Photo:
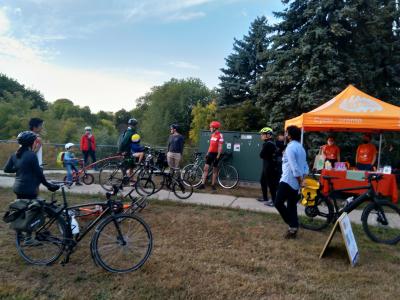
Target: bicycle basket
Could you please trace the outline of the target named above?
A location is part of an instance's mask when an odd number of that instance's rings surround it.
[[[44,224],[43,202],[39,200],[17,199],[9,205],[9,209],[4,216],[3,219],[6,223],[10,223],[10,228],[18,231],[31,232]]]
[[[317,196],[319,188],[320,188],[320,184],[317,180],[309,178],[306,178],[304,181],[305,185],[306,186],[301,189],[301,197],[302,195],[301,204],[304,206],[314,206],[315,204],[315,200]]]

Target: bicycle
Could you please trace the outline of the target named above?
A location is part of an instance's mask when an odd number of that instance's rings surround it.
[[[150,166],[149,168],[142,169],[138,175],[137,185],[140,190],[146,190],[150,189],[155,186],[153,193],[157,193],[158,192],[165,187],[169,190],[173,192],[175,196],[181,199],[186,199],[190,197],[193,193],[193,186],[188,183],[184,183],[180,175],[180,169],[170,169],[170,172],[166,172],[165,170],[161,170],[154,166]]]
[[[239,177],[238,172],[235,167],[226,162],[233,156],[232,152],[222,154],[218,168],[217,180],[220,186],[226,189],[230,189],[235,188],[239,181]],[[197,187],[201,184],[202,180],[204,166],[205,162],[203,158],[203,153],[197,151],[194,155],[194,162],[185,166],[182,170],[181,174],[184,184],[190,183],[193,187]],[[207,179],[210,180],[213,172],[213,166],[210,166],[208,173]]]
[[[307,229],[318,231],[324,229],[330,224],[335,222],[343,212],[350,213],[364,203],[369,202],[363,210],[361,218],[363,229],[367,236],[373,241],[379,243],[389,244],[393,245],[400,241],[400,210],[397,206],[386,200],[379,198],[373,186],[372,181],[378,182],[383,178],[383,174],[369,174],[367,177],[368,185],[364,186],[356,186],[349,188],[334,189],[332,181],[338,177],[323,176],[328,182],[330,190],[327,196],[323,195],[318,189],[316,198],[312,200],[308,199],[305,208],[305,217],[300,220],[301,226]],[[338,206],[335,194],[341,192],[355,191],[356,190],[365,190],[367,191],[358,196],[341,208]]]
[[[68,263],[71,255],[80,241],[95,227],[95,232],[91,240],[90,249],[93,260],[97,265],[110,272],[117,273],[125,273],[136,270],[143,266],[150,256],[153,245],[153,239],[151,230],[144,220],[135,214],[124,214],[122,201],[112,200],[112,196],[117,194],[119,188],[115,186],[113,193],[106,193],[106,201],[89,203],[69,206],[65,195],[64,184],[60,184],[63,200],[63,205],[56,205],[55,193],[52,193],[51,203],[41,200],[43,204],[44,224],[29,234],[22,232],[16,232],[16,245],[18,253],[26,262],[36,265],[50,265],[60,258],[64,252],[65,256],[60,264],[64,265]],[[86,226],[83,230],[76,234],[78,224],[76,222],[75,215],[79,216],[82,208],[100,206],[102,210],[97,217]],[[26,242],[28,237],[36,241],[35,245]]]
[[[72,183],[78,183],[82,181],[83,183],[87,185],[91,185],[94,181],[94,176],[91,174],[87,172],[87,168],[85,166],[83,158],[77,161],[83,167],[77,171],[73,170],[72,171]],[[64,176],[64,182],[67,182],[67,176]]]

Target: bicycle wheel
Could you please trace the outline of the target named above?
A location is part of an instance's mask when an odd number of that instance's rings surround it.
[[[172,190],[175,196],[181,199],[186,199],[190,197],[193,193],[193,186],[191,185],[187,185],[181,180],[173,180],[172,185]]]
[[[390,202],[386,200],[379,200],[376,202],[370,203],[364,210],[362,216],[362,222],[363,228],[368,237],[374,242],[388,244],[392,245],[398,243],[400,240],[400,210],[397,206]]]
[[[116,164],[111,163],[106,165],[100,170],[99,175],[99,182],[101,186],[101,187],[107,191],[112,191],[112,186],[115,185],[119,185],[122,183],[124,176],[124,172],[121,167],[120,167]]]
[[[302,227],[306,229],[318,231],[323,229],[327,227],[332,221],[334,213],[334,209],[332,204],[328,198],[319,196],[315,200],[315,205],[311,206],[305,206],[304,213],[305,211],[305,216],[300,216],[300,223]]]
[[[87,185],[91,185],[94,181],[94,176],[91,174],[87,173],[83,175],[82,178],[83,183]]]
[[[230,189],[234,188],[238,183],[239,179],[237,169],[230,165],[222,165],[218,172],[218,176],[217,178],[219,183],[223,188]]]
[[[202,180],[203,172],[203,171],[200,167],[200,166],[193,164],[188,164],[182,169],[181,173],[181,177],[185,185],[190,186],[191,184],[194,188],[200,185]]]
[[[165,182],[165,177],[162,171],[155,167],[151,166],[149,167],[143,168],[139,173],[137,179],[138,184],[141,185],[149,180],[154,183],[154,191],[151,193],[156,193],[160,191],[164,186]]]
[[[135,189],[138,194],[142,196],[149,195],[155,193],[155,188],[156,188],[155,184],[152,180],[151,177],[147,177],[139,178],[139,176],[135,184]]]
[[[56,261],[62,254],[64,250],[66,238],[65,222],[61,216],[54,215],[51,210],[45,209],[44,213],[45,219],[44,225],[31,233],[23,232],[16,232],[16,247],[19,254],[26,262],[36,265],[48,265]]]
[[[153,245],[153,240],[151,231],[149,227],[141,218],[135,215],[120,214],[115,216],[109,216],[97,226],[95,234],[93,238],[91,250],[96,263],[109,272],[118,273],[125,273],[139,269],[147,260],[151,253]]]

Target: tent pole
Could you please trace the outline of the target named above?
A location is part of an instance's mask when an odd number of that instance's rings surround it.
[[[304,127],[302,127],[301,130],[301,145],[303,145],[304,137]]]
[[[378,171],[380,167],[381,158],[381,154],[382,142],[382,133],[380,133],[379,147],[378,158]]]

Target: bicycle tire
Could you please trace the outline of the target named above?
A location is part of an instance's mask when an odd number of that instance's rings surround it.
[[[366,206],[361,217],[362,221],[363,228],[367,236],[374,242],[392,245],[397,244],[400,240],[400,208],[395,205],[387,200],[379,200],[371,203]],[[379,235],[383,235],[388,234],[387,238]]]
[[[155,193],[155,184],[150,177],[146,177],[140,178],[138,177],[137,181],[136,179],[135,188],[136,192],[141,196],[151,195]]]
[[[322,196],[318,196],[315,200],[315,205],[309,206],[305,206],[305,216],[300,216],[300,224],[303,228],[315,231],[319,231],[325,228],[332,222],[334,214],[334,208],[332,204],[328,198]]]
[[[178,181],[179,180],[173,180],[172,186],[172,190],[175,196],[179,198],[180,199],[188,199],[193,193],[193,186],[191,185],[186,185],[182,180]]]
[[[222,165],[219,169],[217,178],[218,182],[222,187],[226,189],[230,189],[235,188],[239,181],[239,176],[237,171],[236,168],[231,165]]]
[[[86,173],[88,174],[84,174],[82,177],[82,180],[85,185],[89,185],[93,184],[94,180],[94,176],[92,174]]]
[[[152,166],[151,166],[144,168],[138,173],[137,180],[138,183],[144,182],[143,179],[149,179],[153,182],[155,187],[153,193],[153,194],[158,192],[164,187],[165,183],[165,177],[162,171],[156,167]]]
[[[124,176],[124,171],[118,164],[112,163],[106,165],[100,170],[99,175],[99,182],[102,188],[107,191],[112,191],[113,187],[113,185],[119,185],[122,183]]]
[[[202,181],[203,171],[201,167],[200,169],[200,166],[193,164],[188,164],[182,169],[181,173],[181,177],[185,185],[191,185],[194,187],[196,187],[200,185]]]
[[[137,270],[147,261],[151,254],[153,246],[153,239],[151,230],[148,224],[142,219],[136,215],[119,214],[105,218],[96,228],[92,243],[91,251],[96,263],[104,269],[110,272],[117,273],[125,273]],[[127,258],[128,255],[138,253],[139,248],[141,249],[138,260]],[[125,266],[126,260],[129,260],[129,266]],[[139,242],[144,239],[143,247]],[[135,253],[133,253],[132,248],[134,247]],[[119,230],[122,234],[122,237],[118,232]]]
[[[27,244],[29,236],[26,232],[16,232],[16,247],[19,255],[28,263],[36,265],[49,265],[55,262],[62,254],[64,250],[66,242],[66,225],[64,220],[60,215],[56,215],[51,209],[45,207],[44,212],[45,220],[44,225],[40,227],[30,235],[31,244]],[[38,244],[34,245],[33,242]]]

